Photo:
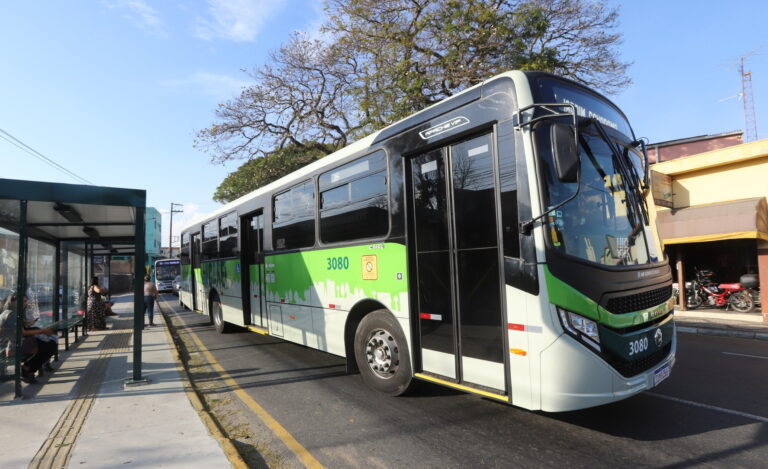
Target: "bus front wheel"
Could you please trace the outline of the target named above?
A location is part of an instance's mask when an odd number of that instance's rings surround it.
[[[231,332],[232,328],[232,325],[224,321],[223,318],[221,303],[217,300],[212,301],[211,318],[217,332],[220,334]]]
[[[400,395],[407,392],[412,382],[412,371],[405,337],[398,323],[388,310],[377,310],[365,316],[358,326],[355,334],[354,345],[355,358],[363,380],[368,386],[377,391],[394,396]]]

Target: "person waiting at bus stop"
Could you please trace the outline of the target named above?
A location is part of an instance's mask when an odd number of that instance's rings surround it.
[[[150,328],[155,326],[153,319],[154,311],[154,307],[155,301],[158,295],[158,291],[155,285],[151,280],[150,276],[146,275],[144,278],[144,299],[145,311],[148,317],[148,324]]]
[[[22,357],[27,359],[22,363],[22,381],[30,384],[36,382],[35,375],[50,358],[55,354],[57,345],[55,341],[44,341],[35,337],[39,335],[52,336],[54,332],[48,328],[35,328],[25,322],[21,332],[22,339],[21,349]],[[16,326],[16,318],[15,309],[17,296],[14,292],[6,300],[0,314],[0,356],[12,357],[15,350]],[[23,308],[27,309],[27,299],[26,294],[23,298]]]
[[[108,307],[105,303],[103,295],[106,295],[106,289],[99,286],[98,277],[93,276],[91,285],[88,290],[87,298],[86,319],[88,328],[92,330],[106,330],[107,326],[105,317],[108,311]]]

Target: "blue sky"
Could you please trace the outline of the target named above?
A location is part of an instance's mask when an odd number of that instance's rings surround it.
[[[241,162],[223,166],[210,164],[208,156],[191,147],[195,131],[212,124],[216,105],[233,96],[250,81],[244,70],[259,65],[294,30],[315,30],[323,19],[319,2],[304,0],[97,0],[73,2],[6,2],[0,8],[0,44],[4,44],[0,80],[0,127],[84,178],[99,185],[147,189],[149,204],[167,214],[171,202],[185,204],[185,213],[174,215],[174,235],[185,220],[218,207],[210,198],[219,182]],[[718,101],[740,93],[740,77],[733,65],[740,55],[762,46],[746,63],[752,72],[759,138],[768,138],[768,43],[763,24],[768,8],[762,1],[684,1],[621,1],[620,28],[625,40],[620,49],[623,60],[634,62],[629,71],[634,85],[612,99],[625,111],[639,136],[648,137],[652,142],[743,129],[744,119],[740,100]],[[1,177],[73,183],[78,182],[0,139]],[[167,244],[168,215],[164,216],[163,244]]]

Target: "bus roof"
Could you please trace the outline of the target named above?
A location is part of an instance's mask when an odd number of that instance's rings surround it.
[[[177,258],[167,258],[165,259],[159,259],[155,260],[155,265],[161,264],[164,263],[179,263],[181,259]]]
[[[418,125],[420,121],[413,119],[419,116],[425,116],[424,120],[428,120],[432,116],[426,117],[430,110],[438,106],[442,106],[449,102],[459,99],[488,83],[502,77],[517,79],[524,77],[524,72],[518,71],[508,71],[493,77],[464,90],[457,94],[445,99],[394,123],[346,146],[328,155],[249,193],[242,196],[235,200],[204,216],[192,220],[182,227],[182,233],[197,225],[232,211],[242,204],[293,181],[297,181],[317,170],[341,161],[347,157],[372,146],[379,135],[408,120],[413,120],[411,127]]]

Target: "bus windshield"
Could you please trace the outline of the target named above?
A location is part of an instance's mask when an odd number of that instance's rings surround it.
[[[171,261],[161,261],[156,263],[155,270],[155,276],[157,280],[165,280],[172,281],[176,276],[180,275],[180,264],[178,260]]]
[[[547,216],[546,223],[550,247],[558,252],[603,265],[639,265],[658,261],[654,241],[647,236],[648,215],[641,186],[644,171],[642,155],[632,145],[632,130],[621,112],[595,95],[555,80],[546,80],[540,91],[544,92],[543,100],[573,104],[579,118],[579,136],[580,184],[559,182],[553,163],[547,123],[537,134],[537,152],[540,158],[544,201],[547,207],[552,207],[578,193],[574,198]]]
[[[637,186],[622,173],[621,163],[604,138],[582,130],[580,134],[580,187],[575,198],[548,215],[547,223],[551,246],[559,252],[604,265],[636,265],[657,261],[650,255],[645,233],[647,220],[641,200],[627,195],[631,192],[638,192]],[[549,206],[570,198],[577,189],[577,183],[562,183],[558,179],[551,161],[551,151],[539,152],[545,161],[544,167],[546,188],[545,197]],[[629,161],[636,160],[638,164],[630,169],[637,172],[640,158],[636,152],[627,145],[620,148],[626,153]]]

